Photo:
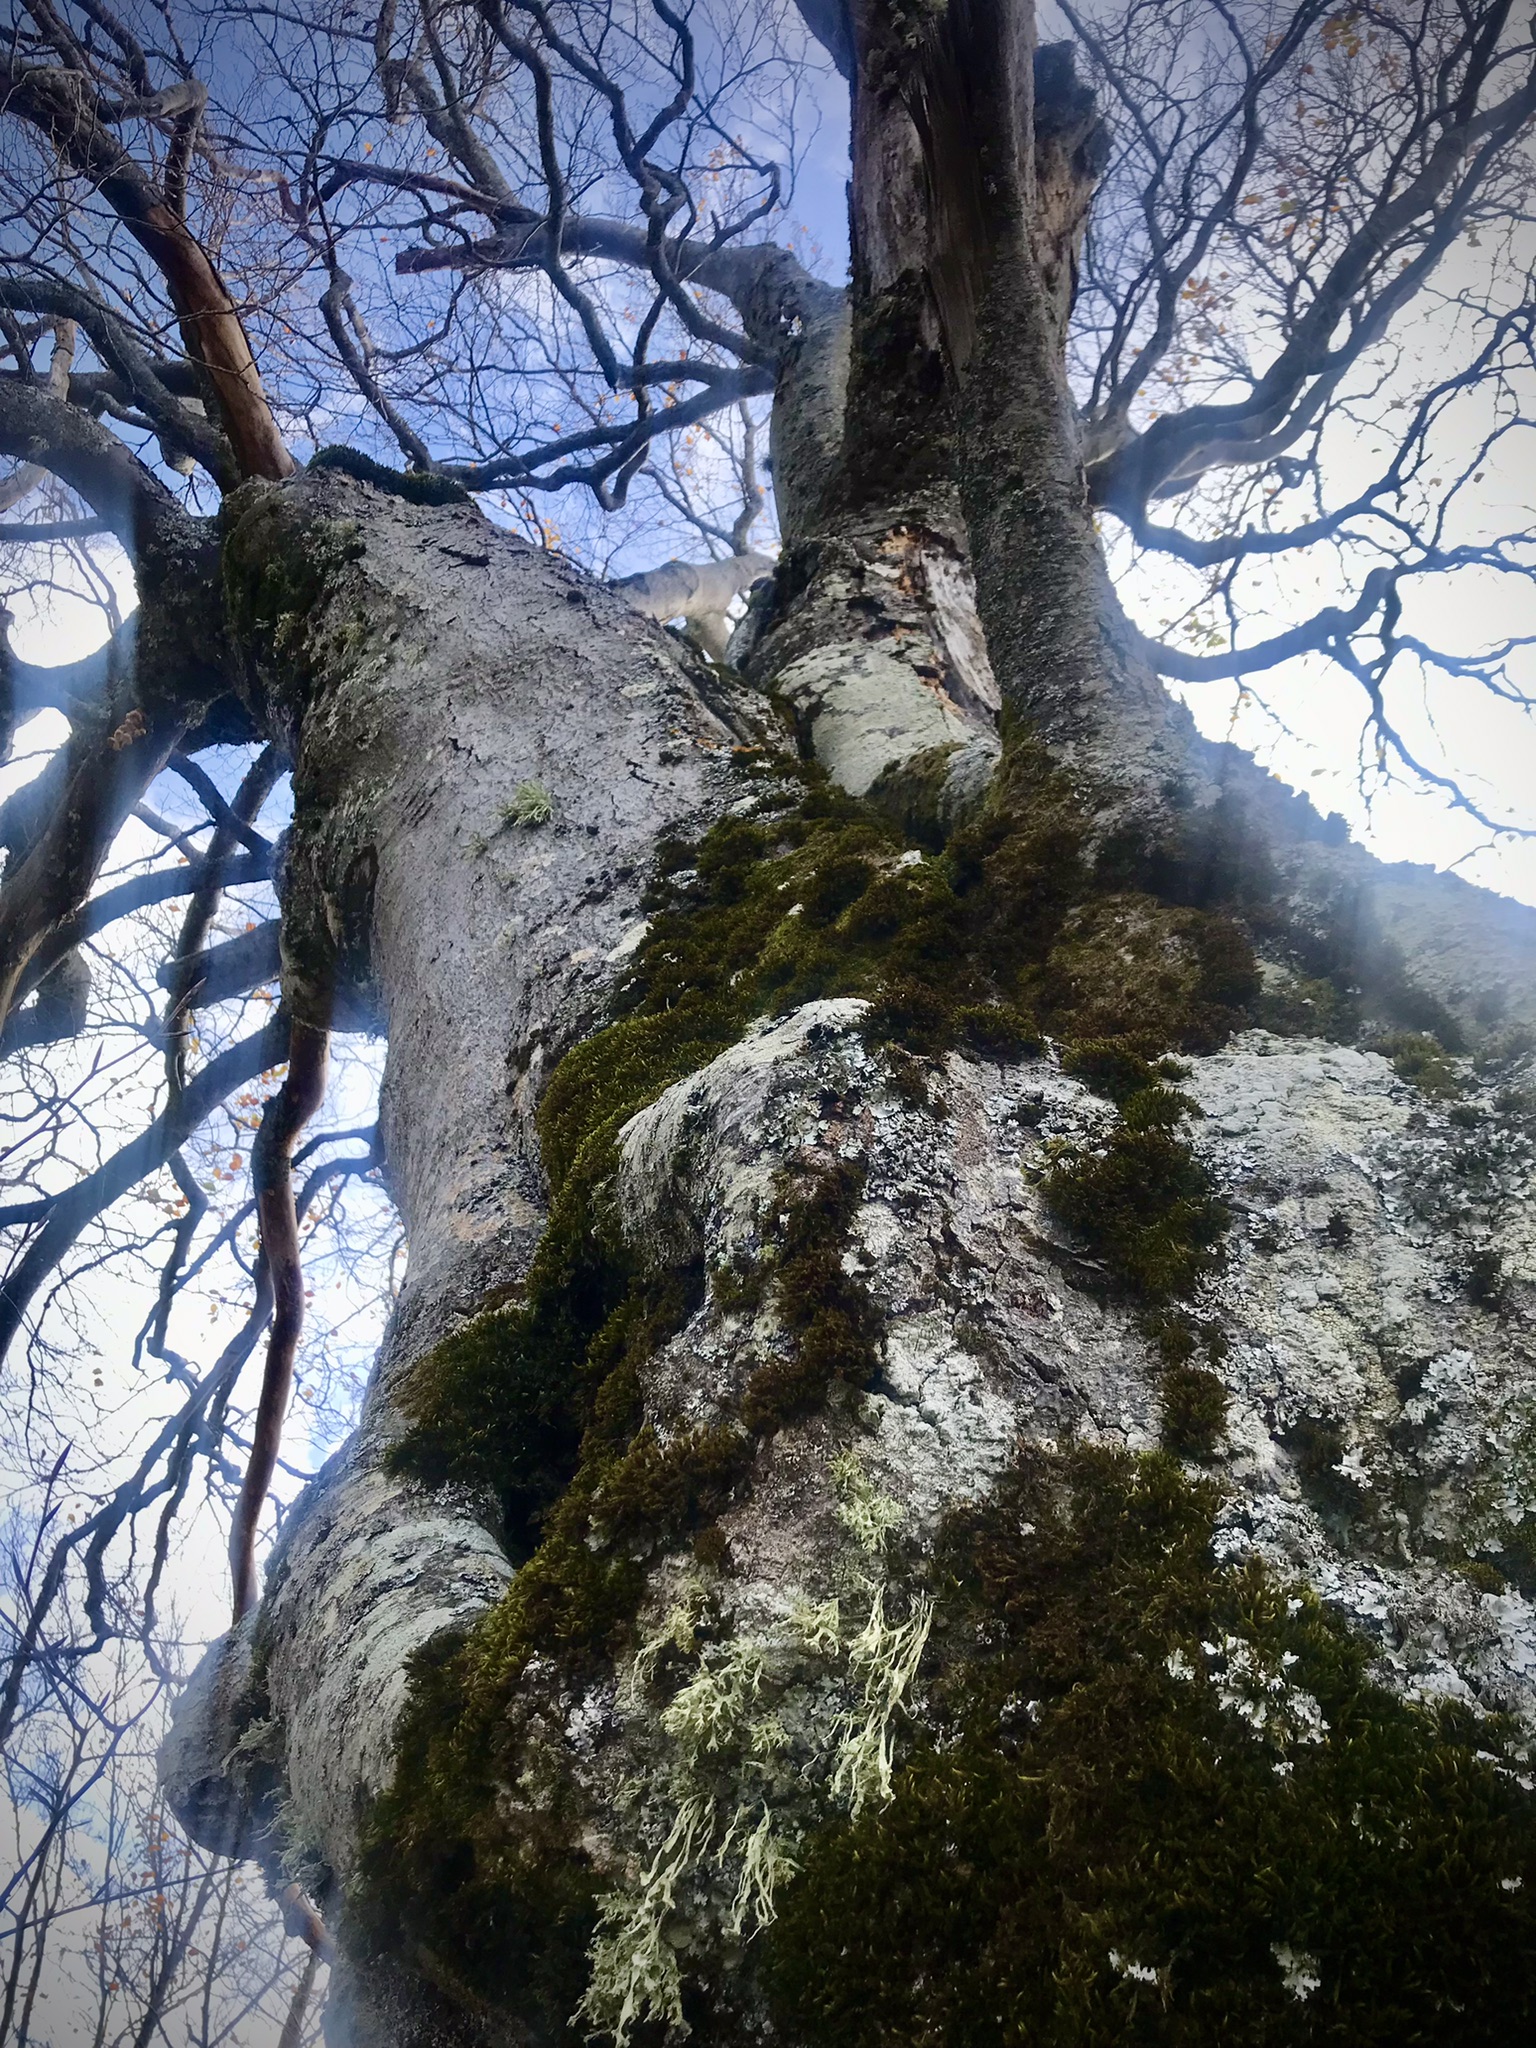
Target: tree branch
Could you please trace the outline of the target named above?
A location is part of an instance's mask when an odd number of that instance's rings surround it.
[[[136,561],[144,553],[192,543],[197,529],[173,495],[110,430],[66,401],[18,380],[0,379],[0,451],[56,475],[90,505]]]
[[[11,310],[31,312],[75,323],[85,331],[127,398],[145,414],[169,451],[191,455],[216,477],[229,465],[215,428],[171,394],[154,364],[115,315],[94,295],[56,279],[23,274],[0,278],[0,304]],[[71,377],[66,390],[72,398],[79,379]]]
[[[84,74],[58,67],[27,67],[0,53],[0,85],[7,106],[46,134],[67,166],[97,189],[161,272],[177,312],[186,353],[205,370],[241,476],[281,480],[296,468],[273,418],[239,314],[217,270],[186,225],[106,125]]]
[[[211,870],[206,863],[156,870],[102,891],[52,930],[38,948],[18,992],[23,997],[60,958],[119,919],[154,904],[194,894],[204,886]],[[245,856],[224,866],[219,883],[226,889],[270,881],[274,861],[270,851]]]
[[[292,1389],[294,1363],[303,1320],[304,1292],[292,1174],[293,1150],[300,1132],[324,1099],[329,1031],[295,1019],[290,1030],[288,1072],[281,1090],[269,1101],[253,1150],[252,1165],[264,1253],[273,1291],[273,1318],[249,1461],[232,1519],[229,1547],[233,1590],[233,1622],[237,1625],[258,1601],[255,1548],[258,1524],[276,1465],[283,1423]]]
[[[42,1228],[0,1284],[0,1358],[4,1357],[37,1290],[68,1253],[88,1223],[148,1175],[160,1169],[185,1140],[233,1090],[283,1059],[288,1037],[287,1019],[276,1013],[263,1028],[215,1057],[190,1081],[175,1104],[164,1110],[150,1127],[89,1174],[58,1195],[0,1209],[0,1226],[41,1222]]]

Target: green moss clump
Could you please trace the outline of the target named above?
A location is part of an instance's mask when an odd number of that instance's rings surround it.
[[[746,1387],[741,1406],[742,1422],[758,1435],[769,1435],[795,1414],[820,1406],[837,1383],[860,1388],[869,1384],[878,1369],[878,1320],[865,1285],[844,1271],[842,1256],[863,1189],[863,1173],[845,1161],[824,1168],[795,1190],[772,1261],[777,1311],[788,1341],[784,1355],[757,1367]]]
[[[1076,1041],[1062,1048],[1062,1068],[1117,1105],[1127,1103],[1132,1096],[1184,1077],[1187,1071],[1172,1060],[1153,1065],[1136,1049],[1134,1041],[1127,1036]]]
[[[1368,1048],[1387,1057],[1400,1078],[1411,1083],[1424,1095],[1433,1099],[1451,1099],[1464,1094],[1463,1082],[1440,1040],[1428,1032],[1401,1031],[1386,1034],[1372,1041]]]
[[[696,847],[668,846],[650,902],[653,925],[619,1000],[620,1014],[666,1015],[685,1003],[708,1007],[723,1029],[827,995],[858,995],[871,1001],[867,1040],[930,1061],[959,1046],[983,1058],[1013,1059],[1038,1049],[1043,1031],[1072,1041],[1123,1041],[1133,1056],[1210,1048],[1248,1019],[1260,984],[1246,931],[1227,909],[1164,899],[1135,883],[1173,873],[1184,887],[1190,878],[1161,848],[1142,854],[1139,868],[1121,848],[1107,869],[1090,857],[1090,820],[1069,779],[1028,735],[1013,732],[984,807],[942,843],[913,848],[889,811],[839,792],[814,763],[792,763],[748,751],[742,758],[762,793],[756,814],[721,819]]]
[[[1516,1523],[1505,1525],[1499,1547],[1492,1550],[1492,1561],[1504,1578],[1528,1599],[1536,1599],[1536,1515],[1527,1513]]]
[[[1180,1456],[1206,1461],[1214,1455],[1225,1423],[1229,1395],[1217,1373],[1191,1361],[1202,1345],[1214,1366],[1226,1347],[1218,1330],[1192,1313],[1187,1298],[1222,1265],[1229,1215],[1180,1128],[1197,1105],[1170,1083],[1182,1073],[1174,1061],[1147,1062],[1124,1037],[1083,1041],[1065,1048],[1062,1065],[1119,1106],[1119,1121],[1101,1149],[1060,1151],[1047,1171],[1042,1188],[1049,1204],[1103,1261],[1112,1282],[1142,1307],[1141,1324],[1165,1361],[1161,1382],[1163,1444]]]
[[[1264,989],[1255,1007],[1255,1023],[1280,1036],[1309,1036],[1346,1040],[1355,1036],[1360,1022],[1358,997],[1331,978],[1292,974],[1276,987]]]
[[[540,1139],[552,1189],[551,1211],[520,1301],[482,1316],[437,1346],[415,1366],[400,1404],[413,1426],[392,1454],[393,1466],[431,1484],[462,1481],[494,1488],[501,1499],[513,1548],[526,1548],[535,1525],[570,1479],[600,1391],[626,1352],[646,1354],[686,1317],[702,1292],[702,1275],[641,1276],[604,1201],[617,1164],[616,1135],[626,1120],[676,1079],[715,1055],[732,1035],[704,1014],[683,1013],[670,1019],[634,1019],[583,1044],[558,1067],[539,1109]]]
[[[253,499],[244,493],[232,494],[222,516],[226,530],[221,562],[225,606],[233,639],[258,661],[276,705],[297,724],[306,705],[309,684],[324,651],[316,636],[316,621],[339,578],[365,551],[360,529],[353,520],[307,519],[297,531],[288,519],[288,505],[280,494],[267,492]]]
[[[337,443],[320,448],[307,465],[310,470],[335,470],[409,502],[424,506],[437,506],[472,503],[471,494],[457,481],[445,475],[419,470],[397,471],[357,450]]]
[[[1205,1368],[1185,1364],[1168,1366],[1161,1379],[1163,1444],[1174,1453],[1200,1461],[1212,1458],[1225,1425],[1229,1399],[1226,1387],[1216,1374]]]
[[[891,1804],[812,1835],[766,1939],[768,1991],[786,2034],[815,2048],[1019,2048],[1035,2041],[1110,2048],[1145,2042],[1191,2048],[1507,2044],[1536,2024],[1536,1979],[1521,1961],[1536,1952],[1536,1817],[1511,1729],[1496,1720],[1401,1702],[1370,1681],[1368,1646],[1310,1596],[1291,1591],[1259,1564],[1219,1564],[1213,1551],[1216,1488],[1186,1478],[1172,1458],[1085,1450],[1025,1453],[989,1502],[951,1518],[934,1567],[941,1601],[925,1665],[931,1731],[898,1773]]]
[[[1213,1050],[1248,1018],[1261,987],[1250,940],[1231,918],[1219,912],[1169,905],[1140,892],[1118,892],[1095,898],[1071,911],[1036,984],[1055,1014],[1070,1014],[1075,1034],[1094,1039],[1127,1032],[1154,1051],[1173,1046],[1189,1051]]]
[[[1177,1091],[1161,1084],[1131,1093],[1122,1105],[1120,1119],[1099,1150],[1069,1150],[1057,1157],[1046,1173],[1042,1189],[1050,1206],[1102,1260],[1113,1278],[1137,1301],[1156,1309],[1187,1296],[1221,1264],[1221,1240],[1229,1222],[1228,1212],[1212,1191],[1209,1177],[1176,1126],[1193,1105]]]

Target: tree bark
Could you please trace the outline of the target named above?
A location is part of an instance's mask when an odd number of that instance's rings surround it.
[[[326,2025],[333,2048],[422,2048],[665,2035],[688,2024],[710,2044],[874,2039],[845,1980],[887,1937],[854,1900],[960,1753],[982,1774],[1058,1726],[1047,1677],[993,1705],[981,1750],[963,1747],[1029,1600],[999,1601],[981,1654],[960,1643],[983,1554],[995,1581],[1091,1469],[1100,1503],[1143,1485],[1207,1524],[1201,1585],[1250,1587],[1271,1631],[1165,1644],[1135,1667],[1231,1718],[1222,1751],[1263,1743],[1265,1785],[1299,1784],[1336,1738],[1280,1641],[1328,1602],[1356,1714],[1418,1751],[1381,1699],[1449,1701],[1536,1727],[1536,1633],[1525,1464],[1536,1406],[1529,1037],[1536,1015],[1536,915],[1425,871],[1376,864],[1232,750],[1206,746],[1138,662],[1089,520],[1060,350],[1092,130],[1057,70],[1052,118],[1032,123],[1029,21],[982,4],[896,34],[887,11],[855,11],[855,280],[840,457],[826,426],[843,344],[835,317],[788,335],[774,448],[796,450],[784,561],[733,648],[749,680],[721,679],[621,600],[458,507],[424,507],[333,473],[244,490],[226,525],[229,626],[258,719],[294,750],[296,818],[283,879],[284,999],[301,1020],[369,1004],[389,1036],[382,1132],[411,1262],[357,1431],[288,1518],[259,1610],[213,1650],[182,1701],[163,1765],[170,1800],[197,1838],[299,1867],[343,1950]],[[463,1447],[498,1426],[471,1384],[425,1465],[409,1461],[434,1370],[543,1338],[596,1270],[619,1275],[528,1428],[581,1388],[577,1429],[540,1458],[514,1433],[515,1488]],[[1085,2040],[1123,2039],[1143,1972],[1183,1998],[1187,1963],[1104,1944],[1087,1969]],[[695,1049],[579,1145],[562,1137],[646,1037]],[[1317,1959],[1279,1922],[1257,1950],[1281,2024]],[[1047,1859],[1071,1833],[1067,1791],[1025,1861]],[[1487,1924],[1522,1894],[1500,1863]],[[849,1893],[823,1889],[850,1839]]]

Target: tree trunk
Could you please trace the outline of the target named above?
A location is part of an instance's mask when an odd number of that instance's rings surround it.
[[[224,544],[231,627],[259,716],[295,748],[296,819],[283,882],[285,994],[316,1022],[341,988],[388,1029],[383,1133],[411,1265],[357,1432],[289,1517],[259,1612],[213,1651],[182,1701],[164,1772],[186,1826],[299,1872],[344,1946],[326,2025],[335,2048],[441,2048],[678,2030],[712,2043],[1015,2040],[1127,2040],[1153,2009],[1197,2013],[1187,2039],[1296,2040],[1313,1991],[1343,2018],[1459,2005],[1474,2040],[1529,2017],[1498,1956],[1529,1937],[1536,1877],[1519,1731],[1536,1725],[1529,1036],[1536,1014],[1536,916],[1440,876],[1376,865],[1232,751],[1204,745],[1131,654],[1086,511],[1061,358],[1063,307],[1094,149],[1057,71],[1052,116],[1029,127],[1030,46],[1016,11],[978,7],[911,44],[856,18],[855,281],[841,459],[826,428],[847,331],[830,312],[789,343],[774,436],[794,479],[780,574],[734,646],[750,680],[725,681],[612,595],[457,506],[421,505],[330,473],[244,491]]]

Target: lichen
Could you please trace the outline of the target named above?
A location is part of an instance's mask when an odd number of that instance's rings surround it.
[[[1172,1458],[1078,1447],[1059,1454],[1027,1449],[992,1498],[949,1519],[932,1570],[937,1609],[920,1678],[928,1693],[922,1732],[893,1778],[893,1798],[809,1833],[766,1940],[768,1985],[784,2033],[815,2048],[991,2048],[1028,2041],[1230,2043],[1446,2041],[1490,2044],[1521,2037],[1536,2017],[1536,1985],[1520,1966],[1536,1938],[1536,1825],[1522,1748],[1498,1719],[1404,1703],[1371,1681],[1369,1648],[1316,1600],[1256,1562],[1219,1561],[1213,1543],[1217,1489],[1186,1477]]]
[[[841,1452],[832,1460],[830,1472],[839,1496],[838,1520],[860,1548],[871,1555],[881,1553],[892,1534],[901,1527],[905,1515],[901,1505],[874,1482],[863,1461],[849,1448]]]
[[[831,1781],[832,1798],[845,1802],[854,1820],[869,1807],[885,1804],[891,1797],[896,1719],[905,1706],[927,1642],[933,1618],[932,1596],[917,1594],[904,1621],[892,1622],[885,1612],[885,1588],[875,1587],[866,1624],[848,1645],[849,1666],[862,1687],[860,1704],[838,1722],[839,1739]]]
[[[550,822],[554,815],[554,802],[549,792],[538,780],[528,779],[520,783],[503,813],[504,822],[524,828],[538,827]]]
[[[883,1553],[898,1518],[852,1449],[835,1455],[829,1469],[853,1548],[844,1566],[845,1594],[815,1603],[802,1600],[763,1636],[738,1633],[696,1586],[687,1590],[639,1647],[621,1693],[633,1710],[650,1687],[670,1694],[653,1718],[646,1772],[628,1788],[638,1815],[661,1816],[667,1829],[636,1877],[603,1896],[579,2018],[623,2048],[639,2025],[685,2026],[685,1979],[679,1957],[704,1946],[703,1973],[711,1971],[704,1933],[713,1927],[735,1946],[749,1941],[774,1924],[780,1892],[799,1868],[798,1846],[807,1816],[831,1809],[857,1814],[890,1798],[899,1732],[911,1715],[913,1681],[933,1622],[933,1599],[893,1583]]]

